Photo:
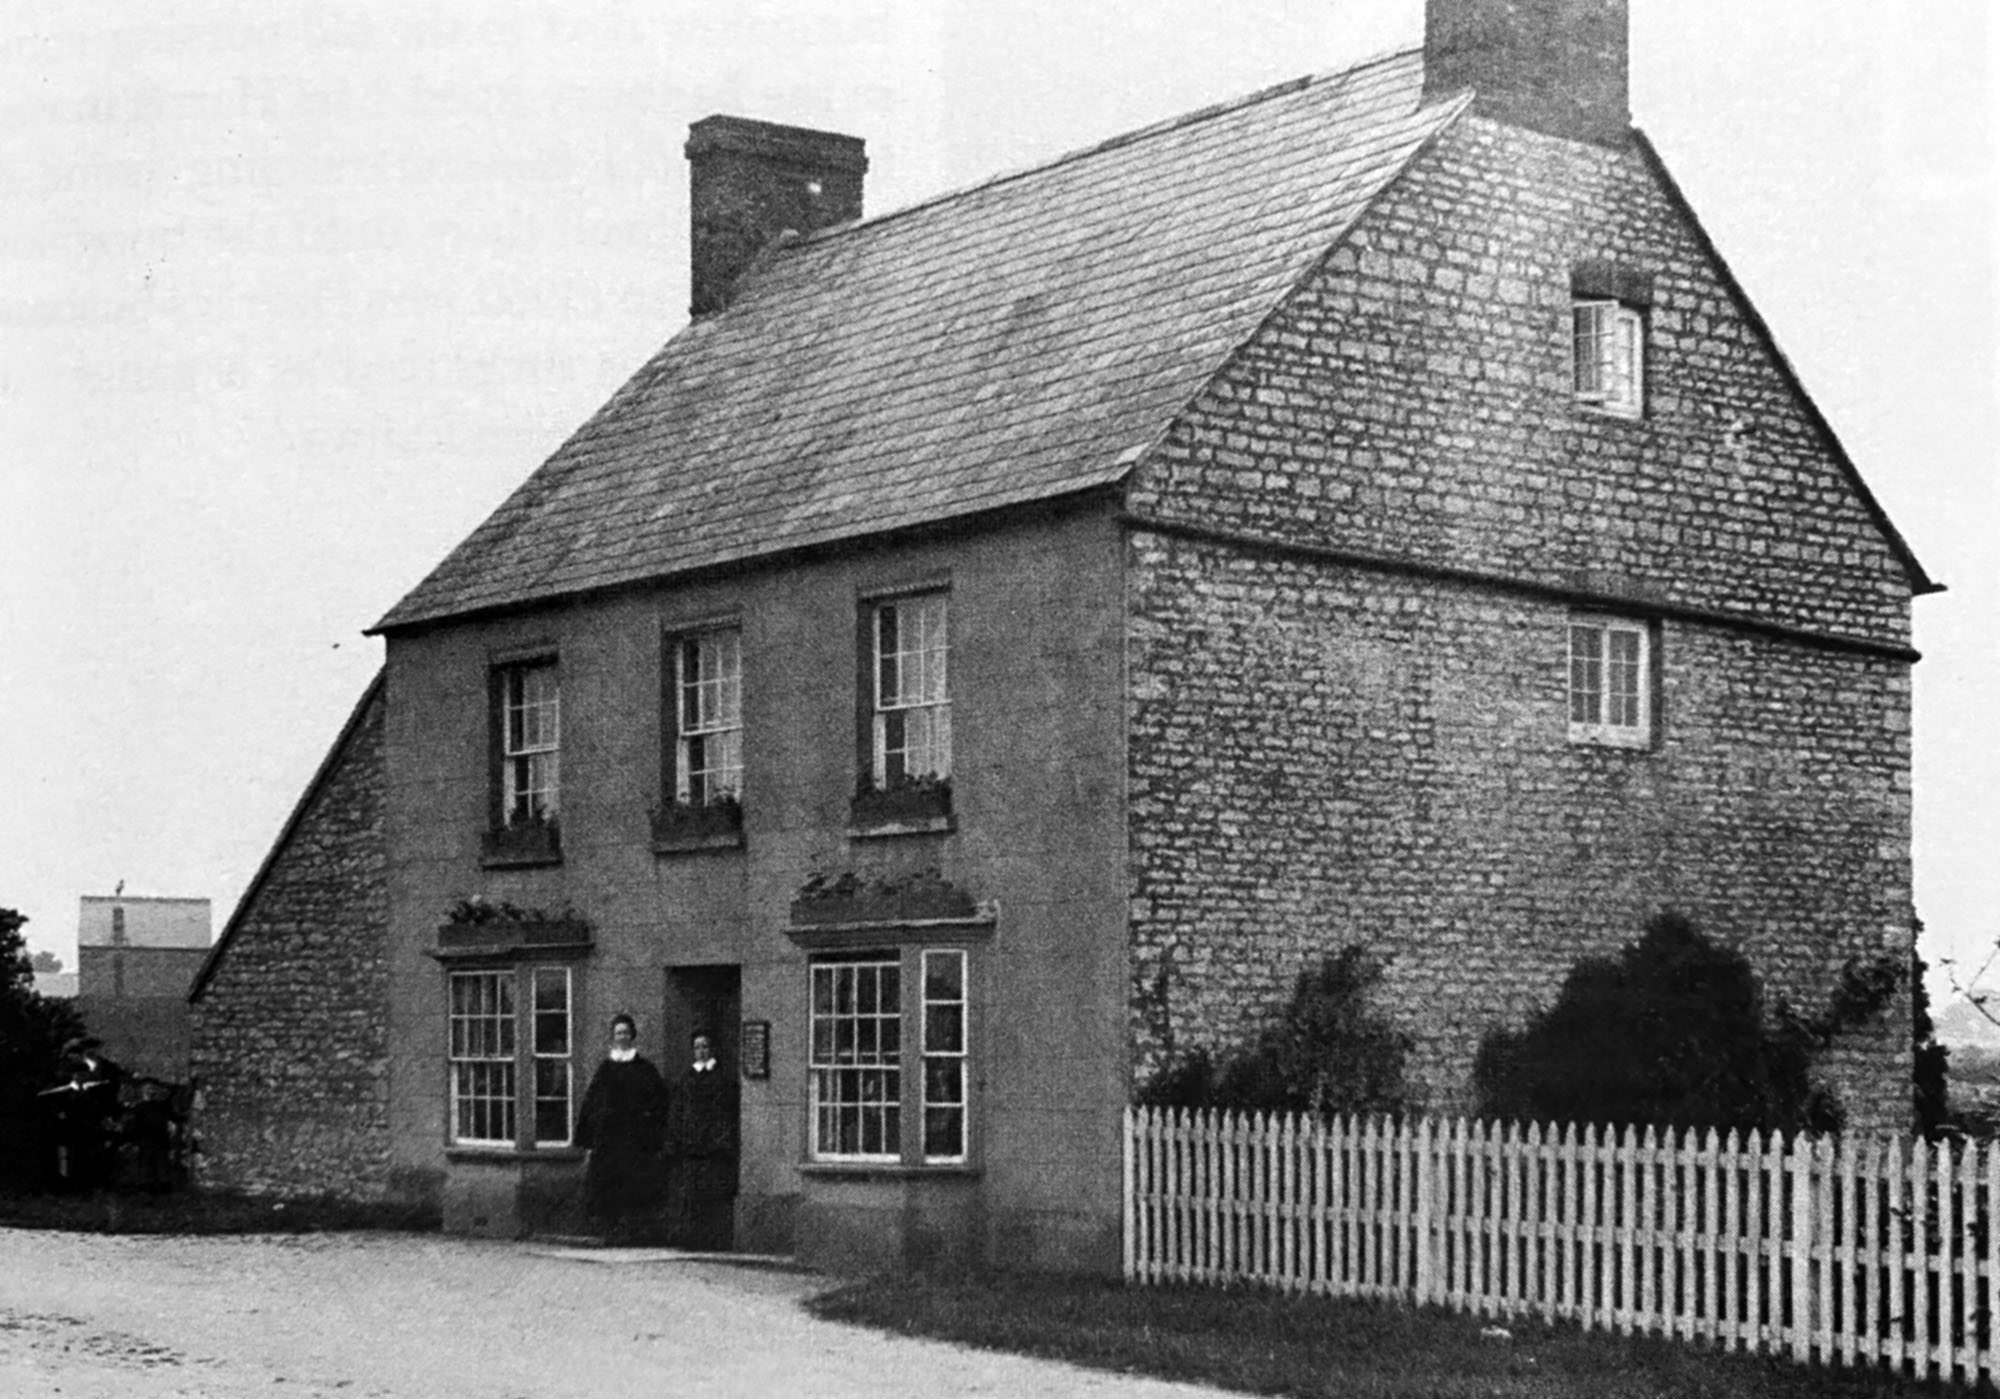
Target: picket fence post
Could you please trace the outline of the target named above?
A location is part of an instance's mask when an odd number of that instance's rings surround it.
[[[1129,1282],[1138,1280],[1138,1170],[1133,1158],[1142,1107],[1125,1107],[1124,1112],[1124,1279]]]
[[[1416,1191],[1414,1228],[1415,1266],[1414,1300],[1419,1306],[1433,1301],[1437,1264],[1432,1226],[1436,1202],[1431,1123],[1426,1119],[1419,1123],[1415,1140],[1415,1159]]]

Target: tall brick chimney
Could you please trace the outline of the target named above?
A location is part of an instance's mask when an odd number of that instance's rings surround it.
[[[1476,91],[1475,111],[1484,116],[1566,138],[1622,146],[1630,129],[1628,0],[1427,0],[1425,30],[1425,99],[1442,97],[1470,88]]]
[[[759,252],[783,232],[807,233],[861,217],[866,158],[860,138],[716,114],[692,124],[685,152],[690,164],[692,290],[691,313],[698,317],[723,309],[731,298],[733,284]]]

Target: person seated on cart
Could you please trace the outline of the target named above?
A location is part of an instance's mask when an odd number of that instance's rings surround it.
[[[64,1188],[84,1190],[110,1185],[116,1158],[116,1137],[121,1113],[120,1095],[125,1075],[123,1069],[102,1053],[99,1040],[78,1037],[65,1044],[57,1072],[57,1083],[43,1094],[56,1118],[57,1178]]]

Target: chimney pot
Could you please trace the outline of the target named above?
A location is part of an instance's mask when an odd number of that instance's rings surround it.
[[[692,124],[685,152],[690,164],[691,312],[697,318],[725,308],[737,282],[758,254],[788,231],[800,236],[862,217],[863,178],[867,168],[864,141],[855,137],[718,114]]]
[[[1628,0],[1426,0],[1425,47],[1425,100],[1449,96],[1470,87],[1476,94],[1474,110],[1484,116],[1558,136],[1610,146],[1623,146],[1630,132]]]

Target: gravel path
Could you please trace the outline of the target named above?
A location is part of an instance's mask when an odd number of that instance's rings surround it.
[[[793,1396],[822,1399],[869,1396],[1072,1395],[1192,1399],[1221,1391],[1099,1374],[1053,1363],[892,1337],[815,1320],[798,1303],[827,1282],[789,1269],[654,1251],[598,1251],[425,1236],[354,1234],[216,1237],[103,1236],[0,1229],[0,1394],[13,1399],[244,1399],[624,1399],[628,1396]]]

